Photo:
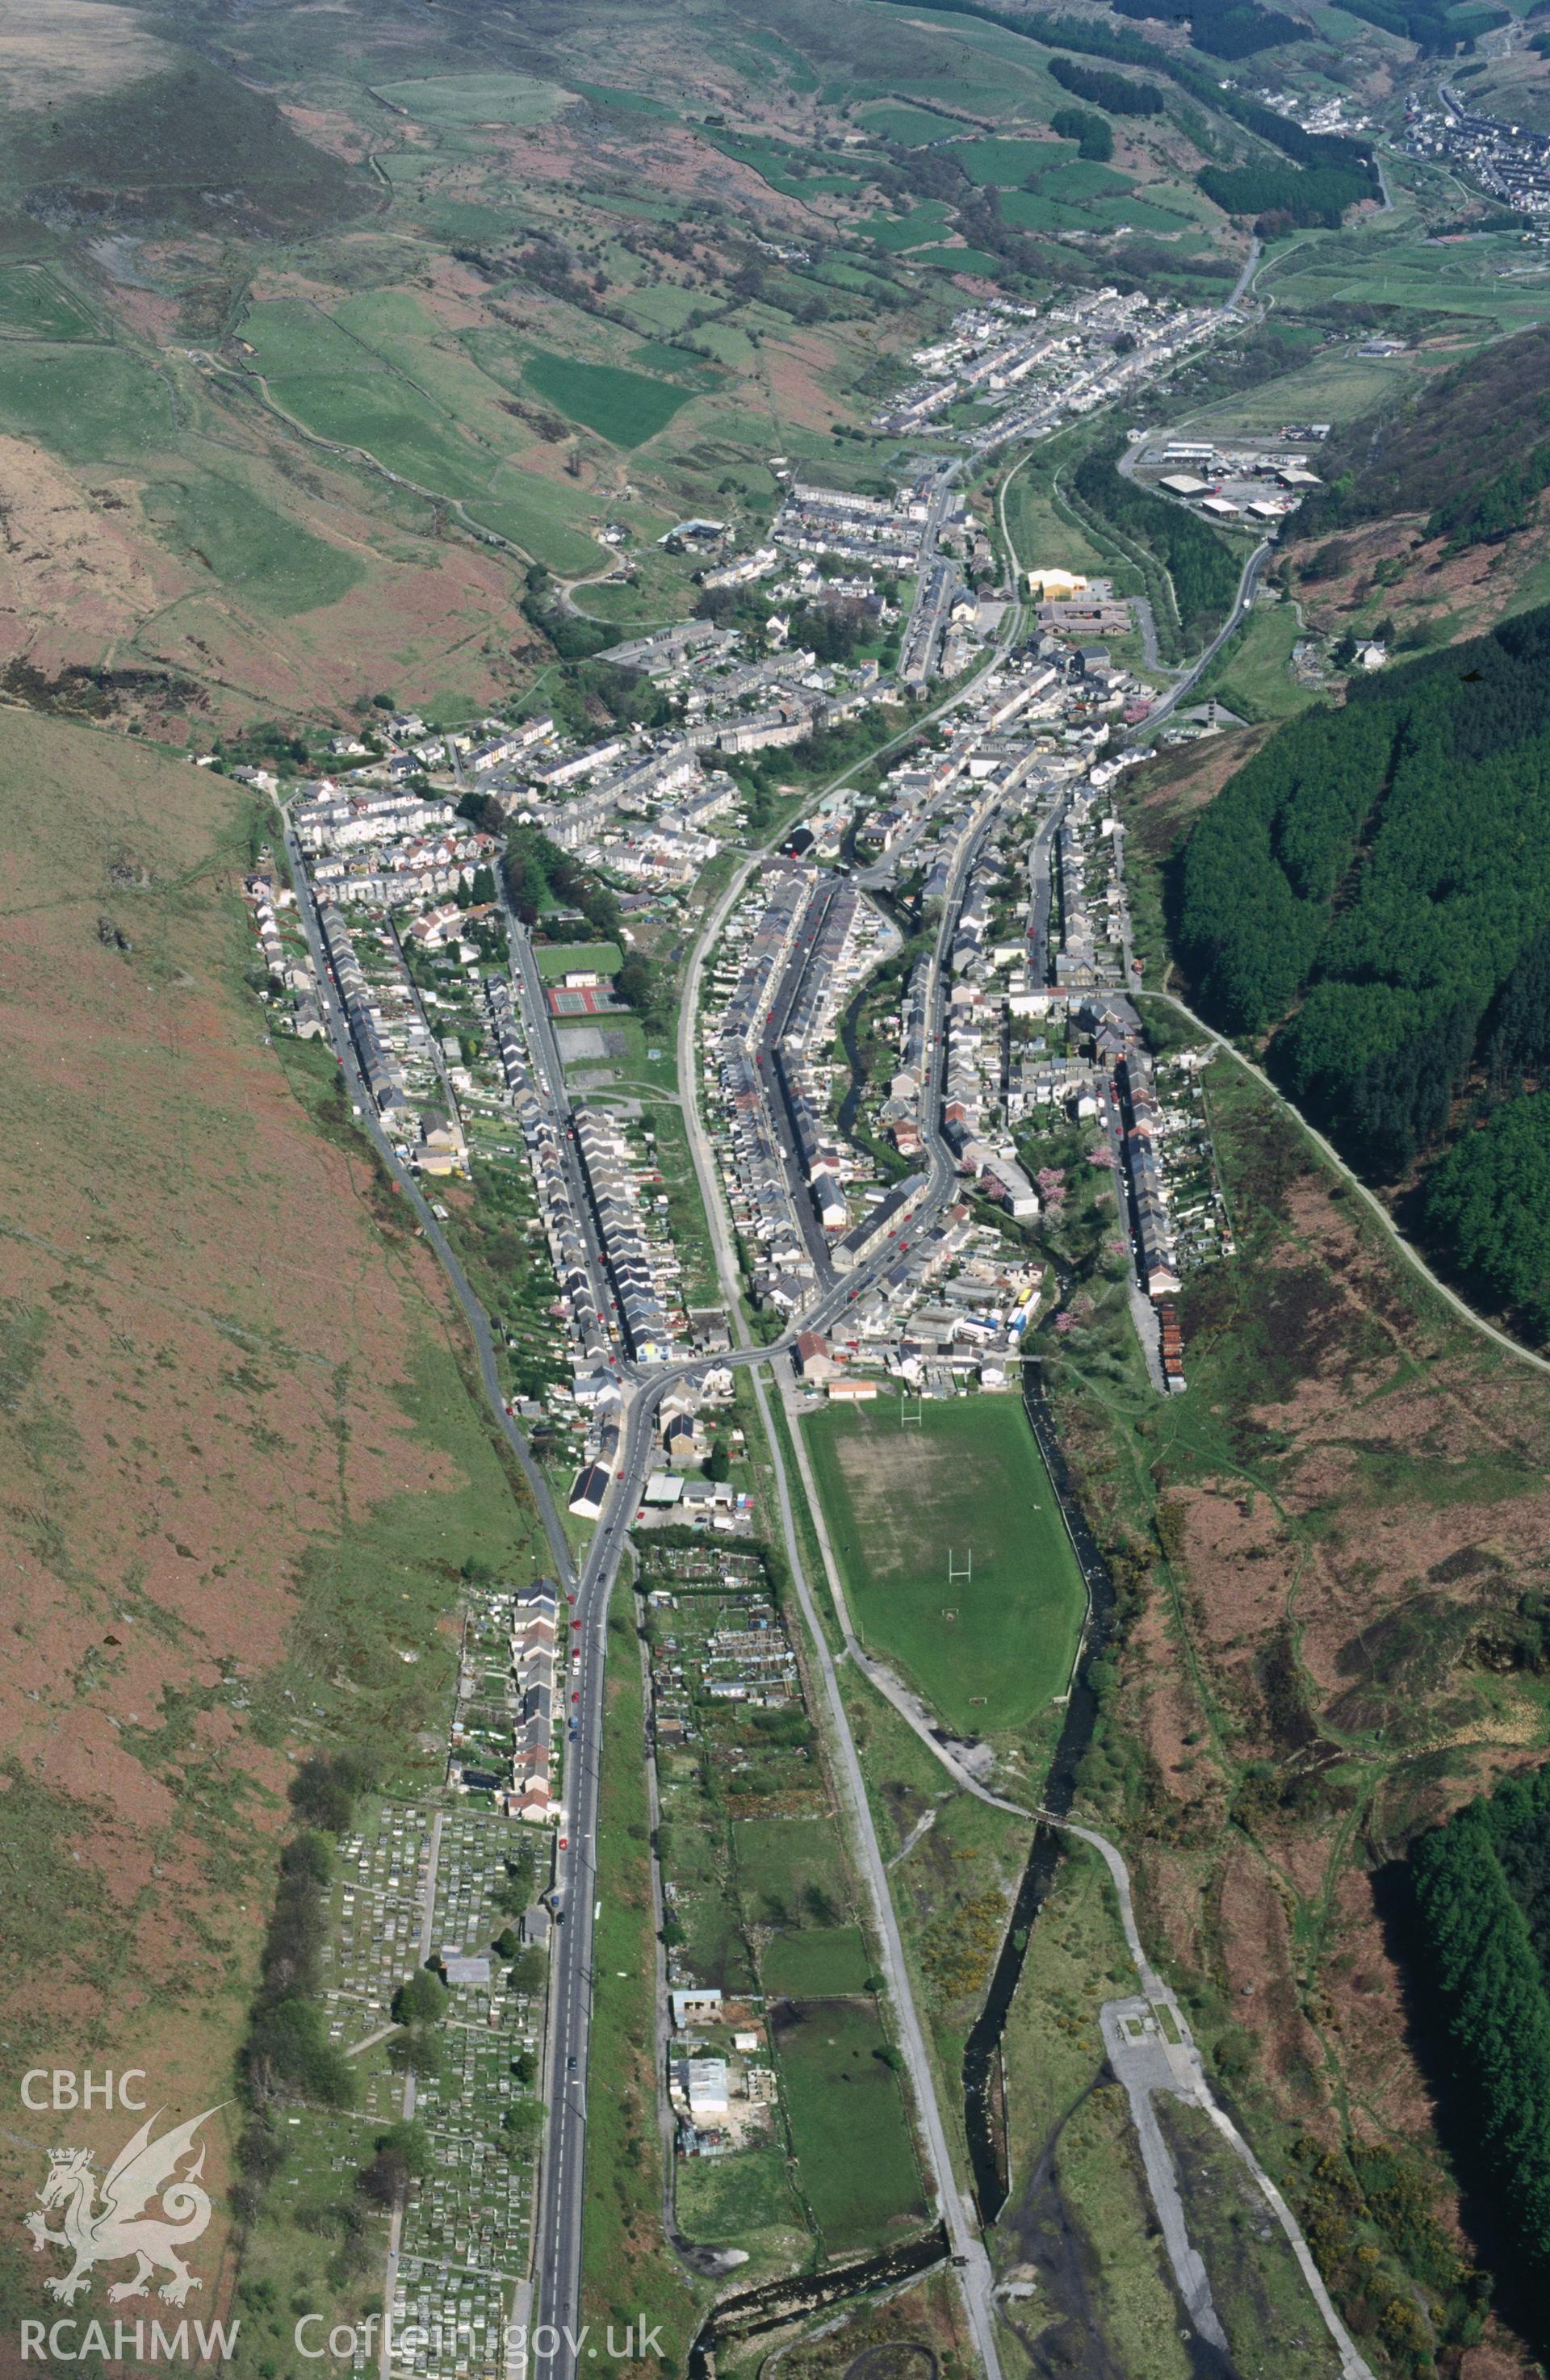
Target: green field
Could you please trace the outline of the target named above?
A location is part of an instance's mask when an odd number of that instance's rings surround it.
[[[654,2312],[659,2292],[666,2301],[665,2353],[680,2364],[698,2326],[700,2289],[665,2253],[657,2265],[663,2177],[655,2117],[656,2082],[652,2052],[655,1982],[652,1905],[641,1852],[648,1810],[645,1772],[639,1756],[645,1706],[634,1628],[616,1609],[610,1621],[596,1880],[602,1905],[594,1939],[595,1995],[587,2108],[588,2148],[583,2238],[583,2311],[589,2319],[605,2319],[634,2301],[643,2248],[650,2258]]]
[[[364,358],[347,378],[319,372],[296,373],[273,383],[275,402],[320,437],[360,449],[388,469],[433,494],[465,503],[476,521],[501,533],[557,569],[595,566],[598,549],[575,523],[585,499],[500,458],[462,432],[433,401],[398,375],[377,370]]]
[[[362,448],[395,472],[439,493],[468,500],[487,495],[496,461],[465,437],[406,381],[368,368],[346,378],[307,372],[285,376],[276,384],[275,395],[282,406],[323,437]]]
[[[1061,568],[1110,578],[1120,593],[1145,592],[1145,581],[1135,564],[1114,548],[1098,542],[1096,530],[1076,520],[1060,491],[1059,473],[1072,467],[1082,448],[1082,432],[1067,433],[1046,445],[1034,447],[1011,479],[1005,500],[1008,523],[1019,565],[1022,569]]]
[[[906,146],[921,146],[951,137],[958,128],[952,120],[906,103],[885,103],[867,106],[860,111],[857,121],[869,132],[882,140]]]
[[[668,382],[620,367],[589,363],[542,351],[530,358],[524,373],[527,385],[568,418],[581,422],[615,445],[632,449],[658,434],[688,399],[689,393]]]
[[[707,2244],[735,2244],[756,2260],[766,2256],[787,2268],[811,2250],[811,2239],[793,2192],[782,2146],[771,2143],[717,2159],[696,2158],[681,2162],[675,2175],[675,2206],[681,2228],[688,2239]],[[745,2268],[738,2276],[744,2285],[756,2277]]]
[[[896,2075],[878,2054],[886,2046],[878,2010],[869,2001],[822,2000],[781,2005],[774,2029],[785,2105],[805,2194],[818,2222],[828,2252],[875,2245],[925,2216],[919,2178]]]
[[[1059,153],[1050,155],[1049,162],[1037,172],[1037,183],[1040,193],[1072,201],[1112,196],[1127,196],[1132,188],[1132,178],[1106,164],[1076,155],[1069,146],[1063,143]]]
[[[274,405],[320,437],[360,449],[386,468],[435,496],[463,503],[475,521],[506,537],[551,568],[573,571],[596,563],[598,550],[581,526],[586,496],[509,459],[530,435],[512,419],[504,391],[520,383],[521,351],[510,334],[488,332],[452,341],[407,291],[378,288],[346,299],[333,318],[306,302],[269,301],[249,309],[241,329]],[[673,407],[686,401],[686,391],[672,390]]]
[[[589,970],[615,975],[623,965],[623,953],[618,944],[611,942],[536,945],[535,953],[540,975],[547,980],[552,980],[570,971]]]
[[[681,1954],[685,1971],[698,1981],[714,1984],[734,1994],[753,1987],[754,1973],[743,1927],[734,1903],[710,1894],[694,1900],[685,1920]]]
[[[1004,188],[999,203],[1003,219],[1019,228],[1046,231],[1114,229],[1123,226],[1171,235],[1191,229],[1194,219],[1181,208],[1162,205],[1138,189],[1129,176],[1099,163],[1079,158],[1070,144],[995,143],[974,144],[997,150],[1039,146],[1045,162],[1029,176],[1030,186]]]
[[[914,98],[999,122],[1047,122],[1050,107],[1065,98],[1048,76],[1041,51],[1023,34],[975,18],[934,17],[925,23],[911,18],[905,10],[835,9],[824,11],[822,57],[828,78],[819,95],[823,103],[842,106],[873,101],[906,101]]]
[[[858,1926],[834,1926],[778,1934],[770,1942],[760,1961],[760,1985],[768,1996],[798,1998],[854,1994],[865,1989],[871,1971],[862,1933]]]
[[[1302,634],[1293,606],[1285,601],[1270,607],[1257,606],[1195,689],[1195,698],[1214,697],[1235,714],[1249,721],[1278,720],[1288,717],[1319,698],[1315,691],[1300,684],[1290,669],[1290,651]]]
[[[737,1822],[733,1836],[739,1885],[749,1921],[754,1924],[835,1925],[850,1913],[839,1836],[830,1819],[814,1817],[749,1817]]]
[[[857,233],[870,238],[890,252],[902,251],[940,236],[947,228],[949,210],[941,200],[926,200],[902,217],[875,216],[865,220],[854,226]]]
[[[922,1424],[901,1427],[899,1403],[889,1398],[865,1408],[828,1408],[805,1424],[817,1482],[858,1633],[871,1649],[894,1661],[951,1728],[969,1735],[1026,1727],[1066,1684],[1085,1606],[1084,1589],[1052,1488],[1019,1400],[979,1396],[924,1404]],[[973,1582],[947,1582],[949,1554],[961,1570],[973,1551]]]
[[[381,87],[381,96],[394,107],[434,128],[453,131],[488,124],[528,128],[551,121],[568,97],[560,86],[520,74],[484,73],[406,81]]]
[[[82,465],[135,460],[175,443],[176,425],[171,390],[156,373],[116,348],[32,346],[18,342],[0,344],[0,427],[35,438],[69,462]]]
[[[1322,240],[1301,242],[1270,263],[1255,285],[1260,292],[1273,291],[1280,303],[1301,307],[1337,303],[1379,305],[1488,318],[1508,331],[1550,319],[1550,266],[1511,235],[1490,235],[1449,243],[1431,243],[1402,234],[1351,233]]]
[[[310,303],[281,300],[261,302],[249,308],[240,325],[240,335],[253,349],[253,369],[266,376],[324,371],[347,372],[387,371],[386,362],[369,355],[325,312]]]
[[[567,87],[599,106],[624,113],[675,119],[675,113],[672,108],[647,94],[614,86],[604,86],[568,77]]]
[[[1044,231],[1088,230],[1094,227],[1094,218],[1078,206],[1045,194],[1042,185],[1037,190],[1014,189],[1003,194],[1000,212],[1005,222],[1020,229]]]
[[[800,197],[853,192],[863,187],[860,178],[853,173],[833,173],[810,168],[801,154],[783,142],[750,135],[708,131],[703,137],[721,153],[749,167],[781,195]]]
[[[1189,219],[1138,196],[1101,198],[1086,203],[1085,212],[1088,221],[1104,229],[1127,228],[1154,231],[1167,236],[1190,229]]]
[[[671,284],[620,290],[615,302],[632,320],[650,330],[669,334],[681,330],[688,316],[699,310],[695,291]]]
[[[663,339],[650,339],[634,350],[635,367],[655,373],[674,374],[689,381],[698,389],[714,388],[726,380],[724,369],[688,349]]]
[[[970,273],[993,278],[1000,269],[1000,261],[987,252],[970,248],[928,247],[914,252],[906,259],[906,262],[949,273]]]
[[[1347,346],[1316,355],[1310,362],[1257,388],[1247,390],[1189,414],[1177,427],[1208,423],[1215,434],[1240,431],[1252,434],[1276,430],[1282,422],[1314,419],[1342,425],[1379,408],[1394,406],[1417,386],[1426,366],[1406,353],[1390,358],[1365,358]],[[1317,455],[1310,457],[1312,468],[1318,470]]]
[[[587,618],[624,630],[658,626],[670,618],[687,615],[693,608],[692,599],[698,591],[686,582],[677,586],[653,586],[638,582],[626,585],[595,584],[584,588],[575,599],[576,608]]]
[[[1022,183],[1030,174],[1040,173],[1061,152],[1047,141],[992,138],[961,143],[952,152],[975,183],[1010,188]]]
[[[871,297],[889,288],[890,285],[876,267],[868,271],[846,261],[829,259],[815,269],[814,279],[864,296]]]
[[[169,545],[205,565],[233,597],[280,616],[293,616],[338,601],[365,576],[358,560],[279,514],[239,481],[220,475],[189,472],[164,479],[147,492],[142,506]]]
[[[19,264],[0,269],[0,334],[62,342],[103,336],[99,326],[86,306],[44,267],[37,264]]]

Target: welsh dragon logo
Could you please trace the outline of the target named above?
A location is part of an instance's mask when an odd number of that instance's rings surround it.
[[[41,2208],[23,2218],[38,2252],[50,2246],[65,2249],[75,2260],[69,2272],[45,2279],[47,2293],[69,2305],[91,2286],[93,2266],[134,2257],[135,2273],[107,2289],[109,2303],[150,2295],[152,2278],[159,2270],[170,2276],[156,2292],[163,2301],[180,2307],[202,2283],[189,2273],[179,2252],[205,2231],[212,2213],[211,2199],[200,2185],[205,2154],[202,2143],[194,2163],[181,2175],[177,2168],[192,2151],[199,2127],[218,2109],[211,2108],[152,2142],[151,2135],[161,2111],[151,2115],[123,2148],[102,2179],[100,2204],[91,2151],[80,2148],[50,2151],[50,2172],[37,2195]],[[45,2211],[62,2209],[62,2228],[49,2229]],[[147,2215],[147,2208],[159,2198],[160,2212]]]

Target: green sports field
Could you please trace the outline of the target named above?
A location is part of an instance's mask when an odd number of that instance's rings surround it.
[[[623,964],[623,953],[617,942],[599,942],[539,945],[535,953],[540,975],[546,980],[557,979],[568,972],[594,971],[610,975],[617,974]]]
[[[868,1407],[829,1408],[805,1423],[815,1475],[857,1630],[869,1648],[892,1661],[951,1728],[970,1735],[1025,1728],[1066,1685],[1085,1607],[1085,1591],[1039,1451],[1018,1399],[983,1395],[924,1404],[921,1422],[902,1427],[900,1402],[884,1396]],[[949,1556],[961,1572],[972,1554],[973,1578],[948,1580]]]

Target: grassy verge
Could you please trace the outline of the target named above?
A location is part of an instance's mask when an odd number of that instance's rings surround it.
[[[587,2204],[584,2221],[582,2316],[595,2325],[613,2322],[617,2337],[643,2307],[661,2327],[664,2361],[682,2370],[701,2316],[702,2301],[665,2244],[661,2228],[662,2178],[657,2123],[655,1950],[650,1884],[648,1799],[641,1755],[644,1702],[631,1601],[621,1585],[610,1617],[598,1842],[597,1894],[602,1907],[594,1933],[592,2045],[587,2107]]]
[[[1074,459],[1074,449],[1068,441],[1055,440],[1030,454],[1010,483],[1006,497],[1006,516],[1016,564],[1022,572],[1039,568],[1070,570],[1087,576],[1106,574],[1109,565],[1109,555],[1086,529],[1059,507],[1052,486],[1060,461]]]
[[[796,1462],[791,1427],[779,1391],[771,1384],[767,1398],[773,1431],[780,1446],[794,1519],[797,1541],[803,1566],[832,1653],[842,1649],[843,1636],[829,1592],[826,1572]],[[769,1502],[775,1501],[771,1487]],[[779,1535],[778,1526],[771,1533]]]
[[[1028,2180],[1067,2112],[1098,2077],[1106,2057],[1096,2019],[1101,2001],[1132,1993],[1137,1988],[1104,1865],[1096,1852],[1076,1842],[1064,1857],[1048,1897],[1033,1927],[1020,1985],[1009,2015],[1004,2042],[1013,2191]]]
[[[896,1711],[852,1672],[842,1670],[842,1686],[880,1846],[890,1867],[890,1888],[909,1966],[913,1992],[932,2051],[939,2105],[961,2176],[967,2187],[967,2155],[963,2125],[962,2063],[966,2038],[978,2012],[1032,1832],[1025,1823],[962,1791]]]

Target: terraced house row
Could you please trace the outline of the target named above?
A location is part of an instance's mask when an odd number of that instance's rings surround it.
[[[566,1317],[576,1354],[590,1366],[607,1362],[612,1350],[593,1282],[586,1240],[568,1181],[561,1142],[561,1128],[539,1094],[524,1035],[513,1007],[508,982],[493,976],[485,981],[485,998],[491,1031],[506,1082],[509,1100],[531,1165],[546,1242],[558,1289],[558,1300]]]
[[[380,1017],[345,917],[335,906],[325,901],[318,910],[319,925],[363,1078],[381,1113],[407,1109],[410,1104],[404,1073],[390,1055],[380,1029]]]
[[[343,789],[329,779],[307,788],[292,811],[292,824],[318,897],[353,906],[400,907],[417,902],[451,899],[472,892],[481,870],[489,876],[500,854],[496,841],[458,817],[451,800],[363,784]]]
[[[705,1066],[718,1086],[722,1171],[752,1291],[757,1302],[789,1314],[811,1293],[818,1280],[759,1065],[760,1050],[773,1023],[775,1001],[797,944],[817,874],[811,869],[777,866],[765,872],[755,893],[734,912],[715,975],[704,1030],[717,1056]]]
[[[558,1617],[558,1593],[553,1582],[542,1577],[518,1595],[509,1640],[515,1714],[509,1789],[503,1799],[506,1814],[528,1823],[542,1824],[557,1815],[553,1778]]]
[[[679,1302],[680,1263],[665,1232],[648,1234],[642,1203],[641,1168],[633,1154],[623,1123],[603,1108],[578,1104],[574,1111],[575,1143],[616,1303],[620,1327],[629,1353],[639,1362],[669,1361],[677,1349],[678,1331],[686,1327]]]
[[[811,942],[772,1054],[772,1080],[766,1083],[781,1099],[791,1134],[791,1160],[810,1201],[820,1232],[831,1238],[843,1233],[851,1218],[845,1185],[852,1155],[829,1111],[829,1074],[823,1058],[832,1039],[839,1008],[862,978],[898,944],[898,936],[852,882],[817,889],[806,916],[816,918]]]

